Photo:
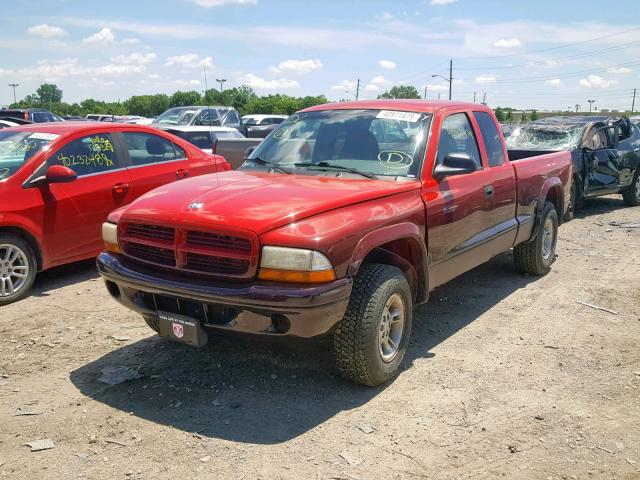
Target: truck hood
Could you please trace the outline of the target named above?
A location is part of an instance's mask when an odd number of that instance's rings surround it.
[[[122,216],[122,221],[144,222],[169,225],[181,224],[203,226],[220,225],[250,230],[259,235],[279,227],[323,212],[377,198],[419,189],[419,181],[401,182],[337,177],[273,174],[264,172],[230,171],[217,174],[206,175],[178,181],[156,189],[142,196],[127,207]]]

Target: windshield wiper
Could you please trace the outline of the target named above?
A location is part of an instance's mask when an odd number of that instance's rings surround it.
[[[371,173],[363,171],[353,168],[339,165],[331,164],[322,160],[321,162],[315,163],[306,162],[302,163],[293,163],[297,167],[315,167],[328,168],[335,169],[348,172],[366,177],[371,179],[380,180],[377,176]]]
[[[259,157],[252,158],[245,158],[244,161],[253,161],[254,163],[272,168],[275,170],[285,174],[292,174],[292,172],[282,167],[277,163],[265,160]]]

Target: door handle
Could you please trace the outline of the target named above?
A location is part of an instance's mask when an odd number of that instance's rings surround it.
[[[176,171],[176,177],[179,179],[188,177],[189,173],[189,171],[185,169],[180,169]]]
[[[492,197],[494,194],[494,188],[492,185],[488,185],[484,187],[484,192],[485,196],[490,197]]]
[[[114,193],[121,194],[127,192],[129,188],[129,185],[125,183],[118,183],[113,186],[112,189]]]

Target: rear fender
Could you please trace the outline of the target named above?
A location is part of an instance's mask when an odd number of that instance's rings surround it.
[[[565,195],[563,186],[561,181],[557,176],[546,180],[541,189],[539,200],[536,206],[535,221],[534,227],[530,239],[527,241],[531,241],[536,238],[542,219],[542,213],[544,209],[544,205],[548,201],[552,202],[555,206],[558,217],[558,224],[561,224],[565,211],[565,205],[569,204],[565,200]]]

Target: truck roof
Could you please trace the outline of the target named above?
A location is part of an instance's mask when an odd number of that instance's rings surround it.
[[[378,99],[374,100],[363,100],[331,103],[314,106],[302,110],[303,112],[329,110],[348,109],[383,109],[432,113],[440,110],[452,108],[471,109],[478,111],[492,111],[489,107],[477,103],[453,101],[446,101],[411,99]]]

